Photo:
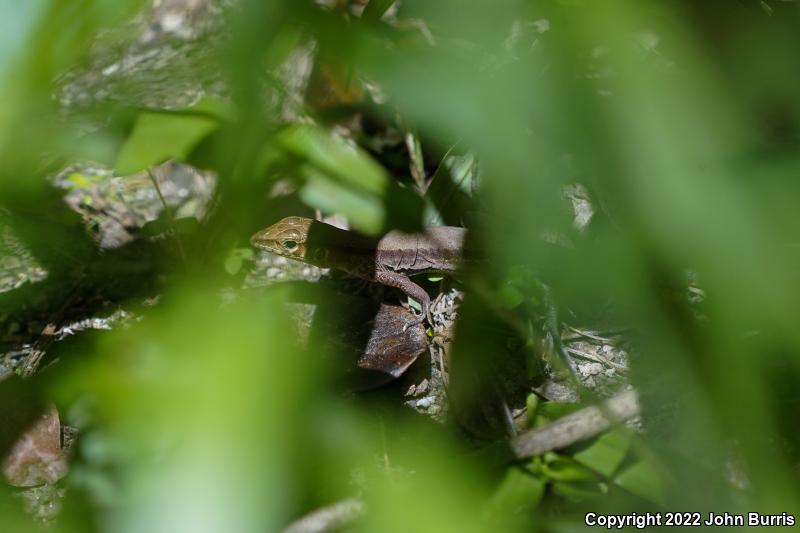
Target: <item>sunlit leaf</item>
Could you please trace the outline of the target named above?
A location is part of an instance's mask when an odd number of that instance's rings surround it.
[[[68,180],[75,188],[82,189],[87,189],[92,185],[91,181],[82,174],[76,172],[69,175]]]
[[[138,117],[132,131],[123,146],[115,164],[115,171],[121,175],[129,175],[171,159],[181,160],[205,137],[217,128],[218,123],[215,119],[205,116],[191,114],[142,112]]]
[[[329,213],[338,212],[348,217],[356,229],[371,235],[382,229],[386,217],[382,201],[389,182],[384,170],[365,153],[341,139],[312,126],[296,125],[283,130],[277,137],[280,146],[289,153],[303,162],[298,168],[307,181],[301,192],[302,199],[311,206]]]
[[[573,454],[573,458],[578,462],[607,477],[611,476],[623,461],[629,449],[632,436],[630,430],[623,428],[618,428],[607,432],[598,437],[587,447]]]
[[[362,189],[349,186],[337,180],[330,179],[329,175],[321,173],[315,169],[307,168],[305,174],[307,179],[305,184],[300,191],[301,198],[309,205],[328,213],[338,212],[348,217],[354,227],[364,233],[369,234],[375,234],[382,229],[385,217],[385,213],[382,203],[378,197]]]
[[[388,182],[385,171],[362,150],[318,128],[306,125],[295,125],[284,130],[277,139],[282,147],[292,154],[306,161],[318,170],[331,178],[370,193],[379,197],[385,192]]]

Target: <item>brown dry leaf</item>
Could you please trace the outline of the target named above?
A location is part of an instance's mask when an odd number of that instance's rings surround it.
[[[58,412],[55,407],[50,407],[35,424],[23,433],[11,449],[2,466],[3,473],[8,482],[12,485],[20,487],[27,487],[54,483],[66,475],[68,467],[66,456],[61,446],[61,427]]]
[[[382,304],[374,319],[368,342],[363,354],[358,361],[358,368],[375,371],[397,378],[424,352],[428,345],[424,327],[420,324],[408,325],[414,316],[401,306]]]

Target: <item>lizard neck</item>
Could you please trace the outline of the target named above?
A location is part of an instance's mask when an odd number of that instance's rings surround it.
[[[305,261],[320,267],[340,269],[358,277],[370,280],[375,280],[377,239],[340,229],[325,223],[314,221],[307,232],[305,247]]]

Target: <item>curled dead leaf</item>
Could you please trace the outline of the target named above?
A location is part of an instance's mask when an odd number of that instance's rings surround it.
[[[59,414],[55,407],[50,407],[31,427],[21,434],[2,464],[2,471],[7,481],[12,485],[20,487],[29,487],[41,485],[48,483],[53,484],[66,475],[68,468],[67,459],[61,444],[61,428]]]

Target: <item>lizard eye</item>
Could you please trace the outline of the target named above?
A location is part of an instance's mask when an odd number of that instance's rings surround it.
[[[285,248],[288,252],[293,252],[298,248],[298,244],[297,241],[293,240],[285,240],[281,243],[284,249]]]

